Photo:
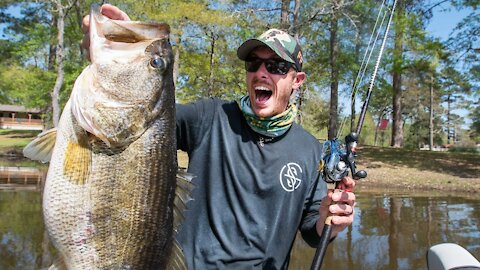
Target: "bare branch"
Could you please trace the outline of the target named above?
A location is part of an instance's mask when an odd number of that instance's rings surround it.
[[[349,22],[350,20],[351,25],[356,29],[356,32],[358,32],[358,28],[356,22],[356,20],[355,20],[348,14],[344,12],[341,12],[342,15],[346,17]]]
[[[424,10],[420,13],[421,18],[422,17],[426,14],[432,12],[433,9],[447,2],[451,2],[453,0],[443,0],[439,2]]]

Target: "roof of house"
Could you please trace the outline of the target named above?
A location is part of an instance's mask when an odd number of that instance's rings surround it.
[[[27,108],[23,106],[15,105],[0,104],[0,111],[15,112],[26,112],[35,113],[39,113],[41,112],[40,109],[36,108]]]

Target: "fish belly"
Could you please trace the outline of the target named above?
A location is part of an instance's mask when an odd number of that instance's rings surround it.
[[[88,138],[88,134],[77,126],[70,112],[70,105],[68,102],[58,126],[57,138],[45,186],[43,201],[44,219],[49,235],[69,269],[158,269],[168,258],[173,240],[173,200],[175,196],[175,176],[177,168],[174,134],[165,134],[166,130],[171,133],[175,130],[172,121],[157,120],[139,139],[125,147],[113,148],[98,140]]]

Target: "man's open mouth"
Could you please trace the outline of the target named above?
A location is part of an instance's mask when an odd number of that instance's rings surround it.
[[[269,100],[273,93],[271,90],[265,87],[261,86],[255,88],[255,99],[257,102],[261,102],[263,103]]]

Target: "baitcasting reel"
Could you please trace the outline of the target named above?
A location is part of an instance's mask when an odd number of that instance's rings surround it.
[[[358,136],[354,131],[345,137],[346,146],[338,139],[328,140],[323,144],[322,155],[322,159],[324,163],[323,170],[325,177],[325,181],[328,183],[332,183],[340,181],[344,176],[348,175],[349,168],[352,173],[352,179],[358,180],[367,177],[367,172],[363,170],[357,172],[355,163],[356,151]]]

